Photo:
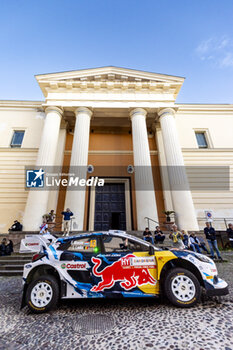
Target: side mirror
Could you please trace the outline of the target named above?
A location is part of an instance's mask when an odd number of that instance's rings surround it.
[[[154,255],[155,251],[154,247],[151,245],[149,247],[149,255]]]

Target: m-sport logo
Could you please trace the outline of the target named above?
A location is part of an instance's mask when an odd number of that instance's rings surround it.
[[[29,188],[39,188],[44,187],[44,176],[45,172],[41,169],[37,170],[27,170],[26,173],[26,187]]]

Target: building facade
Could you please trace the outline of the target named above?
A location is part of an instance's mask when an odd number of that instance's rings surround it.
[[[217,225],[221,225],[233,218],[233,189],[232,185],[233,143],[233,105],[176,104],[176,99],[185,78],[114,67],[99,68],[41,75],[35,77],[45,97],[45,101],[0,101],[0,232],[4,234],[15,219],[21,220],[25,231],[36,231],[41,223],[43,215],[53,208],[58,216],[68,206],[74,214],[73,230],[106,230],[110,229],[143,230],[147,225],[148,217],[153,228],[158,221],[161,225],[166,221],[164,211],[174,211],[176,221],[180,229],[197,230],[202,228],[207,212],[211,214]],[[38,190],[25,188],[25,168],[53,169],[60,174],[75,172],[76,176],[87,179],[94,177],[104,178],[104,186],[85,186],[78,189],[65,189],[58,186],[52,190]]]

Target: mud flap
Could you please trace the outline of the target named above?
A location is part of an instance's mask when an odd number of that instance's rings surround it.
[[[25,298],[28,285],[25,283],[23,288],[23,292],[21,304],[20,310],[22,310],[26,305]]]

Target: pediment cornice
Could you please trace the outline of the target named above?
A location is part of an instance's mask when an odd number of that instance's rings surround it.
[[[46,98],[49,92],[63,92],[66,90],[69,92],[73,91],[84,92],[105,92],[109,90],[114,93],[114,91],[118,92],[131,91],[129,92],[145,93],[146,91],[155,93],[172,94],[175,99],[184,81],[185,78],[173,76],[130,69],[115,67],[104,67],[100,68],[96,68],[65,72],[39,75],[35,76]]]

